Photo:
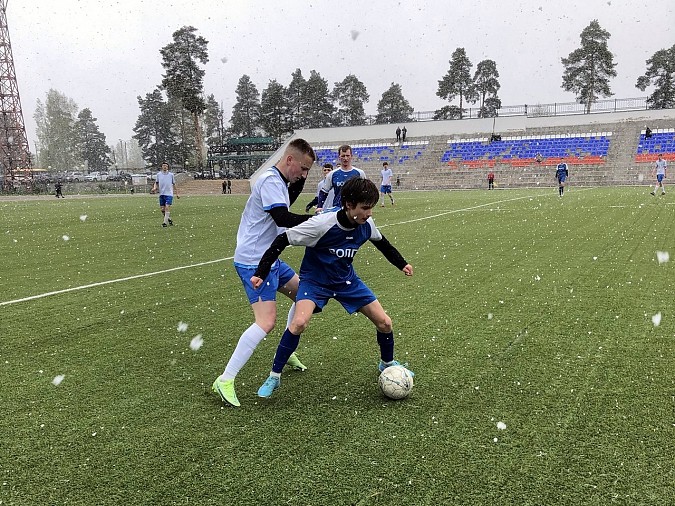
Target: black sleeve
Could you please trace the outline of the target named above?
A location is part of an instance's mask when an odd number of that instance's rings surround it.
[[[307,178],[302,177],[294,183],[291,183],[288,188],[290,204],[292,205],[297,199],[302,192]]]
[[[386,259],[400,270],[402,270],[408,263],[402,256],[399,252],[386,238],[387,237],[382,236],[382,239],[378,241],[371,240],[374,246],[381,252],[382,252]]]
[[[278,258],[284,249],[290,244],[286,233],[284,232],[276,237],[268,249],[264,253],[254,274],[256,276],[264,280],[269,274],[273,264]]]
[[[318,192],[317,198],[318,196],[318,200],[317,207],[322,209],[325,202],[328,195],[329,194],[322,189]]]
[[[311,215],[301,215],[292,213],[285,207],[275,207],[266,212],[271,215],[276,225],[280,227],[290,228],[306,221],[313,216]]]

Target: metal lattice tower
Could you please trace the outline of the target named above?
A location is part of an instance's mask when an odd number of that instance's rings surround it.
[[[2,187],[9,190],[24,181],[32,180],[31,161],[18,88],[10,40],[6,14],[7,0],[0,0],[0,165],[2,172]]]

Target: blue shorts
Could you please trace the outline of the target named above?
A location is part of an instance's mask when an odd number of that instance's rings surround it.
[[[355,276],[349,284],[345,283],[340,285],[340,287],[325,287],[305,278],[300,280],[296,301],[303,300],[310,300],[314,302],[317,307],[314,312],[320,312],[327,303],[332,298],[338,301],[345,309],[350,314],[356,313],[359,309],[369,304],[377,299],[373,292],[365,284],[361,279]]]
[[[661,183],[665,176],[664,174],[657,174],[656,178],[658,183]]]
[[[277,260],[273,266],[269,274],[259,289],[254,289],[250,281],[258,266],[246,266],[235,263],[235,268],[244,286],[249,302],[252,304],[259,301],[276,301],[276,293],[279,287],[284,285],[294,277],[296,273],[290,266],[281,260]]]
[[[160,195],[159,198],[159,205],[162,206],[168,205],[172,205],[173,197],[174,196],[164,195]]]
[[[559,183],[564,183],[566,180],[567,175],[561,175],[557,177],[559,178],[558,179]]]
[[[381,185],[380,190],[380,192],[384,194],[388,194],[392,193],[392,189],[391,185]]]

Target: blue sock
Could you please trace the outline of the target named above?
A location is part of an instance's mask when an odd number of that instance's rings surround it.
[[[394,339],[393,332],[384,333],[377,330],[377,341],[380,348],[381,358],[382,361],[387,363],[394,360]]]
[[[281,373],[290,356],[297,348],[300,339],[300,335],[295,335],[287,328],[282,336],[281,340],[277,348],[273,363],[272,371],[276,373]]]

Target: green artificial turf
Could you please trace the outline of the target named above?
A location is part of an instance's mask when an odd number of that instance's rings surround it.
[[[350,505],[392,504],[427,505],[675,505],[675,345],[673,261],[659,264],[656,251],[675,253],[675,209],[670,196],[652,198],[644,188],[572,188],[560,199],[555,189],[396,193],[396,207],[374,208],[375,222],[416,270],[410,279],[392,267],[372,245],[363,246],[353,264],[393,319],[397,359],[408,362],[416,375],[412,395],[404,401],[387,401],[377,390],[378,353],[373,326],[363,315],[347,315],[335,301],[313,319],[297,350],[308,371],[283,373],[281,388],[268,400],[258,399],[256,389],[266,379],[290,303],[280,299],[278,325],[258,348],[235,381],[242,408],[227,407],[209,390],[215,377],[221,373],[241,333],[252,323],[252,313],[231,262],[244,196],[186,197],[176,202],[171,216],[177,225],[163,230],[155,198],[146,196],[17,201],[0,200],[0,477],[0,504]],[[302,248],[288,248],[282,257],[299,268]],[[189,344],[199,334],[204,345],[194,351]],[[303,196],[293,209],[300,213],[306,202]],[[178,332],[179,321],[188,324],[187,332]]]

